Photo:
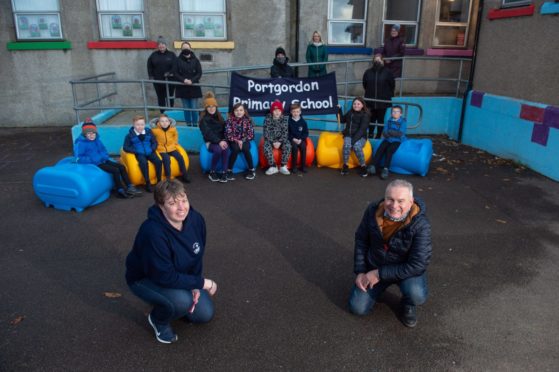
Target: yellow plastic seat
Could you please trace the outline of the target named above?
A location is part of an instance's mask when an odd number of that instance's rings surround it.
[[[131,182],[135,185],[141,185],[145,184],[137,159],[133,153],[128,153],[121,149],[120,154],[120,161],[126,168]],[[170,157],[171,164],[171,179],[181,175],[177,161],[174,157]],[[150,181],[154,185],[157,181],[155,169],[152,163],[148,161],[148,166]],[[185,150],[179,145],[177,145],[177,149],[184,159],[187,170],[189,169],[189,159]],[[166,176],[164,171],[162,170],[163,177]],[[157,153],[157,154],[161,160],[161,156]]]
[[[336,169],[340,169],[343,164],[343,135],[338,132],[322,132],[319,136],[316,153],[317,165],[320,167],[327,167]],[[369,161],[372,155],[372,147],[369,141],[367,141],[363,149],[366,163]],[[353,150],[352,149],[348,164],[349,168],[354,168],[359,166],[358,160]]]

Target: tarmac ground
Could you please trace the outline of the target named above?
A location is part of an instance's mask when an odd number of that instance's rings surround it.
[[[393,285],[368,317],[351,316],[346,305],[354,277],[352,270],[354,232],[368,203],[381,199],[387,182],[374,177],[360,178],[354,171],[344,178],[336,170],[313,167],[307,175],[266,176],[260,170],[254,182],[241,179],[225,184],[210,183],[199,170],[197,155],[191,156],[193,182],[187,187],[191,204],[206,217],[208,237],[204,273],[219,284],[215,298],[216,316],[210,324],[195,325],[180,321],[173,324],[180,341],[171,345],[158,344],[145,318],[150,308],[129,291],[124,280],[124,260],[153,200],[151,194],[129,200],[114,198],[80,213],[47,209],[33,193],[32,180],[35,171],[71,154],[70,128],[0,129],[0,281],[6,284],[0,295],[0,371],[274,371],[278,370],[457,371],[559,371],[559,299],[557,287],[559,280],[559,184],[519,165],[440,137],[433,137],[435,154],[428,176],[400,176],[414,183],[415,193],[425,200],[433,229],[433,258],[428,271],[430,295],[426,304],[418,308],[418,326],[410,330],[398,321],[399,291]]]

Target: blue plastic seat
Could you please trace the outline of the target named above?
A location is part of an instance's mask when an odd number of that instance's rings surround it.
[[[200,146],[200,154],[199,158],[201,167],[204,173],[210,172],[211,164],[211,160],[213,155],[207,148],[205,143]],[[240,152],[237,157],[232,169],[233,173],[240,173],[248,170],[248,164],[242,152]],[[250,152],[252,157],[253,165],[256,168],[258,164],[258,150],[254,140],[250,142]],[[218,162],[216,169],[219,172],[223,171],[221,166],[221,162]],[[228,153],[228,159],[230,155],[230,149]]]
[[[429,170],[431,160],[433,152],[432,143],[431,139],[407,139],[402,143],[394,154],[392,158],[390,169],[391,172],[401,174],[417,174],[421,176],[426,176]],[[373,145],[375,153],[380,145],[381,140],[374,140]]]

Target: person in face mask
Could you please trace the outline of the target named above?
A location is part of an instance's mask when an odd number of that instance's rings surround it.
[[[193,110],[191,111],[184,111],[185,123],[193,124],[198,122],[198,101],[202,96],[201,87],[197,85],[200,81],[202,74],[202,68],[200,62],[192,51],[190,43],[186,42],[182,42],[181,52],[174,65],[173,72],[175,79],[184,84],[176,87],[176,97],[181,99],[183,108]]]
[[[364,97],[367,99],[390,101],[394,95],[395,81],[393,76],[390,70],[384,66],[383,56],[380,54],[375,54],[373,61],[373,66],[365,71],[362,82],[365,92]],[[381,138],[384,123],[384,119],[387,108],[391,106],[391,102],[366,101],[370,113],[369,138]],[[376,136],[374,134],[375,127],[377,127]],[[376,123],[381,125],[375,125],[371,123]]]
[[[296,77],[294,71],[292,67],[288,65],[289,58],[286,57],[286,52],[282,47],[278,47],[275,52],[275,56],[272,67],[271,66],[270,74],[272,78],[283,77],[292,77],[290,78]]]

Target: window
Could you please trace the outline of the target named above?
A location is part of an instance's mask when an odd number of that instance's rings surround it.
[[[145,39],[143,8],[143,0],[97,0],[99,24],[100,26],[100,35],[101,39]]]
[[[405,40],[405,44],[412,46],[417,45],[418,29],[419,18],[420,14],[421,0],[384,0],[384,13],[382,35],[383,42],[390,34],[390,31],[393,24],[400,24],[400,36]]]
[[[328,43],[332,45],[354,45],[362,46],[365,42],[367,4],[367,0],[329,0],[328,23]]]
[[[62,34],[60,18],[60,8],[58,0],[12,0],[17,39],[20,40],[43,40],[62,39]]]
[[[502,8],[512,7],[523,6],[532,4],[533,1],[531,0],[502,0]]]
[[[455,47],[464,48],[466,45],[467,36],[469,28],[469,24],[471,7],[471,0],[438,0],[437,5],[434,39],[433,46],[438,47]]]
[[[222,40],[226,39],[226,13],[225,0],[180,0],[181,34],[183,40]]]

